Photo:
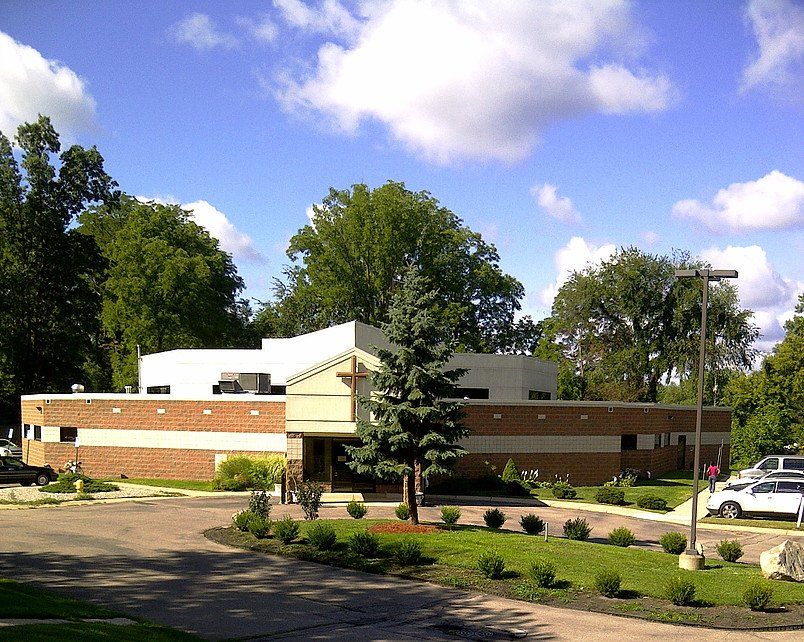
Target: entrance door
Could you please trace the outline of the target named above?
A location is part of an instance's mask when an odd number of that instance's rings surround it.
[[[332,443],[333,471],[333,475],[332,488],[333,492],[374,492],[375,487],[373,478],[356,473],[349,467],[347,463],[349,459],[345,447],[347,445],[356,445],[358,440],[340,440],[334,439]]]
[[[686,435],[679,435],[678,440],[677,470],[683,470],[687,467],[685,466],[686,454]]]

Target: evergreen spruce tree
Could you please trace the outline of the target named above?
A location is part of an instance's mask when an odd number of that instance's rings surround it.
[[[438,296],[414,265],[410,265],[404,274],[400,289],[394,294],[388,320],[382,329],[393,346],[393,350],[377,349],[382,364],[372,376],[374,396],[360,398],[361,404],[371,412],[371,420],[358,418],[356,432],[363,445],[348,448],[351,459],[349,465],[356,472],[391,481],[405,480],[406,494],[404,501],[409,505],[411,522],[418,525],[418,513],[415,498],[415,479],[418,471],[424,479],[437,474],[450,474],[452,468],[465,451],[455,443],[468,434],[468,430],[461,422],[463,415],[462,404],[444,400],[456,396],[456,382],[465,373],[464,369],[444,371],[443,367],[453,353],[453,333],[431,313]]]

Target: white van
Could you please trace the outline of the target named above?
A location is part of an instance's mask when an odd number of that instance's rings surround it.
[[[752,467],[747,469],[741,470],[738,474],[738,478],[742,479],[745,478],[751,479],[761,477],[772,471],[794,471],[799,472],[804,471],[804,455],[776,455],[765,457]]]

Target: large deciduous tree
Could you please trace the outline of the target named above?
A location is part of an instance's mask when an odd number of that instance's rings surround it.
[[[391,301],[407,262],[414,261],[425,276],[440,286],[431,310],[457,329],[458,349],[481,351],[509,351],[528,341],[520,336],[528,327],[514,324],[514,315],[519,310],[524,288],[516,279],[501,272],[497,250],[427,192],[411,192],[402,183],[389,182],[373,190],[362,184],[354,185],[351,190],[331,190],[321,205],[315,207],[311,222],[291,238],[288,256],[295,263],[285,268],[285,279],[276,286],[277,299],[257,319],[265,330],[278,334],[291,335],[354,319],[379,326],[388,320]]]
[[[75,144],[62,152],[58,134],[47,117],[40,116],[36,122],[20,125],[15,138],[22,160],[18,163],[8,138],[0,132],[0,306],[0,415],[10,422],[18,415],[18,394],[51,391],[67,391],[72,383],[94,376],[102,378],[99,351],[98,315],[100,300],[97,278],[102,268],[102,261],[94,240],[77,233],[72,225],[76,217],[91,203],[112,203],[117,196],[116,185],[104,170],[102,157],[95,147],[87,149]]]
[[[244,286],[230,255],[219,248],[217,240],[190,219],[189,214],[176,205],[143,202],[123,196],[119,207],[93,209],[81,216],[81,231],[96,240],[108,262],[108,269],[103,286],[102,325],[110,340],[113,384],[117,389],[137,383],[136,345],[140,345],[144,353],[180,348],[241,346],[247,339],[248,305],[237,297]]]
[[[468,430],[461,422],[463,411],[460,403],[445,401],[456,396],[455,384],[465,371],[458,369],[445,371],[444,367],[453,352],[454,331],[431,312],[439,299],[437,292],[431,288],[415,267],[410,266],[391,302],[388,321],[382,328],[394,349],[379,349],[380,368],[371,375],[375,394],[360,401],[371,413],[370,420],[358,418],[356,432],[363,445],[348,448],[351,458],[350,465],[356,472],[394,481],[405,480],[406,498],[412,522],[418,524],[418,513],[415,499],[415,476],[419,472],[424,479],[437,474],[449,474],[453,466],[465,451],[455,443],[468,434]]]
[[[636,248],[624,248],[599,266],[574,273],[560,289],[554,301],[552,314],[546,326],[561,347],[563,358],[571,363],[579,384],[574,389],[580,399],[588,399],[656,402],[661,382],[675,375],[685,378],[696,369],[701,310],[701,285],[698,280],[680,281],[673,276],[676,267],[694,267],[686,255],[671,257],[646,254]],[[708,325],[710,340],[707,364],[712,371],[749,367],[755,354],[751,346],[758,335],[758,329],[750,323],[751,311],[739,309],[736,291],[730,283],[722,283],[711,288]]]

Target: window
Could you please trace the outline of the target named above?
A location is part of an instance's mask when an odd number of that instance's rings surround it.
[[[528,395],[528,400],[551,400],[551,394],[548,392],[536,390],[529,390]]]
[[[654,448],[658,448],[662,446],[662,435],[660,434],[656,434],[654,440]]]
[[[779,468],[779,460],[775,457],[766,459],[757,467],[761,470],[775,470]]]
[[[799,494],[804,493],[804,481],[779,481],[777,484],[777,493],[792,493]]]
[[[60,442],[65,443],[75,443],[77,439],[77,427],[60,427]]]
[[[637,450],[637,435],[621,435],[621,450],[624,451]]]
[[[489,389],[485,388],[457,388],[454,396],[455,398],[472,399],[489,399]]]
[[[37,425],[33,425],[33,440],[40,441],[41,441],[42,437],[42,431],[41,426]]]
[[[775,482],[764,482],[754,486],[751,490],[754,494],[763,493],[770,493],[774,492],[776,484]]]
[[[221,388],[219,384],[213,384],[212,387],[212,394],[219,395],[223,394],[222,393]]]
[[[793,470],[804,471],[804,459],[784,458],[784,468],[789,470]]]
[[[671,433],[667,432],[669,433],[664,433],[663,444],[663,446],[669,446],[670,444]]]
[[[282,385],[270,385],[270,395],[286,395],[286,386]]]
[[[170,385],[162,385],[158,386],[149,386],[145,389],[147,394],[170,394]]]

